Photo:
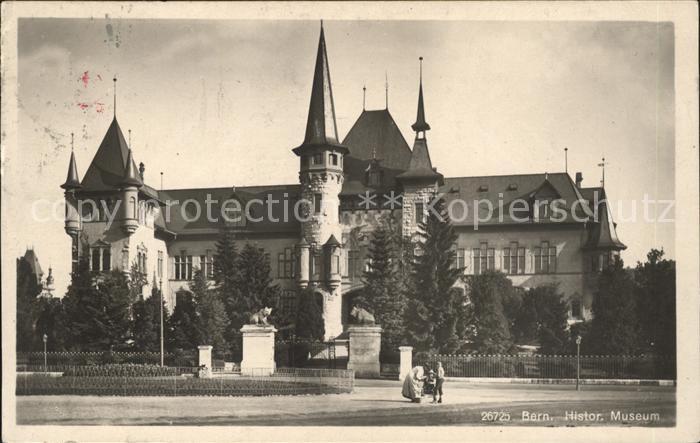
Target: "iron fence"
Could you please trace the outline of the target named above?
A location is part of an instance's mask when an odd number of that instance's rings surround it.
[[[94,376],[89,372],[96,367],[91,366],[87,368],[77,367],[58,376],[39,373],[17,373],[16,395],[86,395],[109,396],[261,396],[284,395],[325,394],[352,392],[354,385],[354,375],[352,370],[337,370],[302,368],[280,368],[270,375],[269,370],[263,375],[263,370],[259,371],[261,375],[249,375],[233,374],[214,376],[210,378],[200,378],[196,376],[197,368],[188,367],[167,369],[174,370],[174,374],[145,376],[124,375],[120,376]]]
[[[280,340],[275,342],[275,361],[278,367],[290,367],[301,368],[306,367],[336,369],[343,369],[347,367],[348,356],[349,350],[347,341],[330,341],[326,342],[305,340],[292,339],[290,340]]]
[[[426,365],[436,370],[438,361],[442,363],[446,376],[451,377],[519,378],[543,378],[572,379],[577,377],[577,355],[441,355],[433,354],[423,361],[414,360],[414,365]],[[599,356],[580,356],[580,379],[676,379],[676,364],[674,356],[632,356],[603,355]]]
[[[160,352],[118,352],[114,351],[94,352],[75,352],[67,351],[63,352],[21,352],[17,352],[17,372],[32,370],[29,368],[43,367],[45,360],[48,367],[84,366],[114,364],[143,364],[160,365]],[[174,353],[164,353],[164,362],[165,366],[196,366],[198,361],[197,351],[181,351]]]

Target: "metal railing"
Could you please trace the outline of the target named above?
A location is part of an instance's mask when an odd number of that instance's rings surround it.
[[[45,359],[48,367],[65,366],[81,366],[115,364],[160,364],[160,354],[156,352],[118,352],[114,351],[94,352],[75,352],[68,351],[64,352],[24,352],[17,352],[17,371],[23,371],[25,367],[34,367],[44,365]],[[191,352],[165,353],[164,358],[166,366],[195,366],[198,358],[196,350]]]
[[[427,364],[431,369],[436,369],[438,360],[442,363],[446,376],[451,377],[517,378],[536,378],[575,379],[577,375],[577,355],[433,355],[423,361],[414,360],[415,365]],[[676,379],[676,364],[674,356],[635,356],[602,355],[598,356],[580,356],[580,379]]]
[[[174,367],[160,368],[169,371],[162,374],[153,373],[149,376],[139,375],[92,375],[98,366],[74,367],[58,376],[40,373],[17,373],[16,395],[83,395],[116,396],[253,396],[319,394],[344,393],[352,392],[354,385],[354,375],[352,370],[338,370],[301,368],[279,368],[269,375],[269,370],[263,376],[264,370],[252,371],[253,375],[230,374],[226,376],[216,376],[209,378],[197,378],[197,367]]]

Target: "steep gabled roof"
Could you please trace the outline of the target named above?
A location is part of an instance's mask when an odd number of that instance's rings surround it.
[[[121,182],[124,177],[127,164],[127,160],[129,148],[117,121],[116,116],[112,121],[81,183],[84,191],[109,191],[118,189]]]
[[[258,199],[264,203],[251,205],[254,219],[261,218],[260,221],[249,220],[236,230],[243,235],[261,233],[299,234],[300,225],[294,214],[295,203],[300,197],[300,185],[271,185],[269,186],[257,186],[214,188],[184,189],[165,190],[159,192],[159,198],[170,206],[163,220],[158,221],[165,228],[178,236],[189,235],[218,235],[219,230],[225,227],[225,221],[221,214],[222,207],[227,200],[237,200],[243,209],[251,199]],[[183,203],[189,200],[193,200],[199,203],[200,213],[198,218],[196,211],[197,204],[189,203],[183,207]],[[211,201],[209,205],[212,218],[207,217],[207,200]],[[271,202],[272,214],[268,217],[268,198]],[[284,201],[288,203],[285,220]],[[234,210],[235,206],[228,204],[228,210]]]
[[[445,184],[440,189],[448,203],[458,199],[466,203],[468,209],[467,216],[461,215],[462,206],[458,204],[453,205],[453,226],[472,226],[474,222],[474,210],[475,202],[483,202],[478,205],[479,226],[519,223],[530,223],[518,220],[527,216],[527,212],[519,212],[520,205],[514,206],[513,218],[509,209],[517,201],[527,201],[539,191],[545,191],[542,197],[559,196],[563,201],[562,209],[567,213],[565,217],[560,221],[540,220],[536,224],[566,222],[577,222],[571,211],[575,201],[580,200],[580,194],[572,184],[571,180],[567,173],[542,173],[538,174],[527,174],[492,176],[454,177],[445,177]],[[588,208],[579,204],[574,209],[576,217],[580,220],[586,220],[588,215]],[[489,204],[493,209],[489,220]],[[503,213],[503,220],[499,220],[500,213]]]
[[[382,165],[389,168],[405,170],[409,166],[411,155],[411,150],[389,111],[385,109],[368,111],[364,109],[342,142],[349,150],[349,156],[359,160],[368,161],[374,158],[381,159]],[[348,173],[354,171],[344,171]]]
[[[41,267],[37,256],[33,249],[27,249],[23,257],[23,258],[29,265],[32,271],[36,276],[38,281],[40,281],[43,275],[43,271]]]

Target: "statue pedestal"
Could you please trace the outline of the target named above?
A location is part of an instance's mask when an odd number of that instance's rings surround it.
[[[276,329],[270,325],[245,325],[241,328],[242,338],[242,347],[243,355],[241,365],[241,375],[272,375],[275,369],[274,351],[275,345],[274,340]]]
[[[412,367],[412,346],[399,346],[400,356],[400,365],[399,380],[403,381],[406,376],[411,371]]]
[[[199,364],[200,368],[198,372],[198,377],[203,378],[210,378],[212,369],[212,351],[213,347],[209,345],[198,345],[199,355]]]
[[[349,356],[347,368],[355,370],[355,376],[359,378],[380,378],[380,362],[379,357],[381,346],[381,327],[376,325],[357,325],[348,327],[349,339]]]

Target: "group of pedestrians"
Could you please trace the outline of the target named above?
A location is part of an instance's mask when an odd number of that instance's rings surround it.
[[[443,391],[443,387],[445,379],[445,372],[441,362],[437,362],[437,370],[429,369],[426,376],[424,368],[428,365],[420,366],[415,366],[405,377],[402,389],[402,395],[413,402],[420,403],[424,395],[432,394],[433,398],[432,403],[442,403]]]

